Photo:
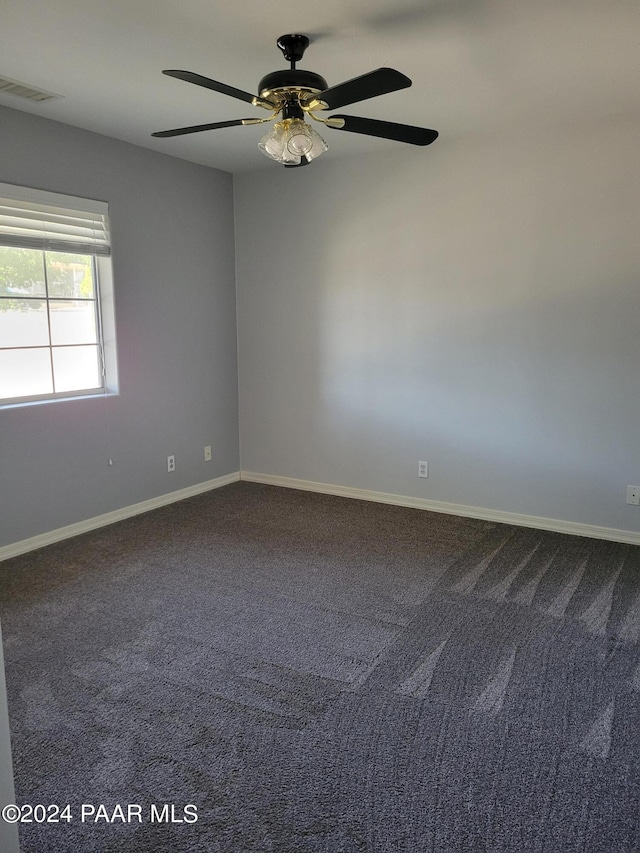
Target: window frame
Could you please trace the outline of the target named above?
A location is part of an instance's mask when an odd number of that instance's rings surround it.
[[[26,244],[21,247],[41,251],[45,275],[45,295],[37,298],[46,304],[48,335],[48,343],[40,345],[3,347],[0,340],[0,351],[38,349],[47,350],[51,364],[51,378],[53,390],[39,394],[0,398],[0,409],[54,402],[63,400],[92,398],[118,393],[118,383],[113,282],[109,234],[108,205],[102,202],[0,183],[0,196],[18,206],[24,201],[31,209],[35,206],[54,207],[71,212],[86,211],[88,215],[100,215],[104,221],[104,229],[93,242],[89,236],[82,244],[72,239],[68,244],[54,237],[52,246],[42,239],[42,245]],[[92,302],[96,333],[95,340],[85,344],[55,345],[51,333],[51,303],[58,301],[74,301],[73,297],[56,297],[50,293],[47,272],[47,253],[61,253],[91,256],[94,298],[82,300]],[[89,388],[56,391],[53,355],[56,348],[83,346],[96,346],[99,385]],[[5,220],[0,219],[0,247],[21,248],[20,237],[16,238],[2,230]],[[46,231],[46,211],[42,216],[42,230]],[[26,242],[34,239],[27,233]]]

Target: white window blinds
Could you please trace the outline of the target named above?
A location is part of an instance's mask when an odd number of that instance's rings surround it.
[[[104,202],[76,198],[55,193],[49,193],[0,183],[0,246],[107,256],[111,253],[108,226],[108,205]]]

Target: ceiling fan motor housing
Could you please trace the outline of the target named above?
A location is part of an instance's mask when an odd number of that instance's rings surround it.
[[[297,69],[287,69],[273,72],[262,78],[258,87],[260,97],[270,100],[282,100],[289,92],[310,93],[317,93],[328,89],[328,84],[323,77],[313,72]]]

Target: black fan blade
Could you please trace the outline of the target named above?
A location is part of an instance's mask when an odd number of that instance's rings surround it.
[[[336,119],[341,119],[345,123],[340,127],[334,127],[330,124],[326,126],[335,129],[394,140],[414,145],[424,146],[433,143],[438,136],[437,131],[419,127],[383,121],[346,115],[331,116],[331,120]]]
[[[267,100],[238,89],[203,76],[196,73],[182,70],[164,70],[163,73],[169,76],[189,82],[258,106],[264,106],[275,110],[278,106]]]
[[[384,67],[337,85],[317,94],[310,96],[305,102],[305,106],[313,105],[318,101],[318,108],[334,109],[411,86],[412,82],[408,77],[393,69]]]
[[[221,128],[243,125],[245,122],[254,123],[254,119],[239,119],[220,122],[180,128],[159,132],[152,133],[151,136],[160,138],[170,137],[199,132]]]

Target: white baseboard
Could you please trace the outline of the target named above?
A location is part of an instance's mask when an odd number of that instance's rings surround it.
[[[241,480],[338,496],[402,506],[508,524],[624,543],[640,545],[640,532],[611,528],[509,512],[410,497],[349,487],[245,471],[241,471]]]
[[[166,494],[98,516],[4,546],[0,547],[0,561],[8,559],[125,519],[241,480],[351,498],[414,508],[490,521],[630,544],[640,545],[640,533],[579,523],[429,500],[336,485],[252,472],[243,471],[233,473]]]
[[[0,561],[76,536],[161,507],[186,499],[240,480],[240,471],[229,474],[147,500],[98,516],[7,545],[0,547]]]

